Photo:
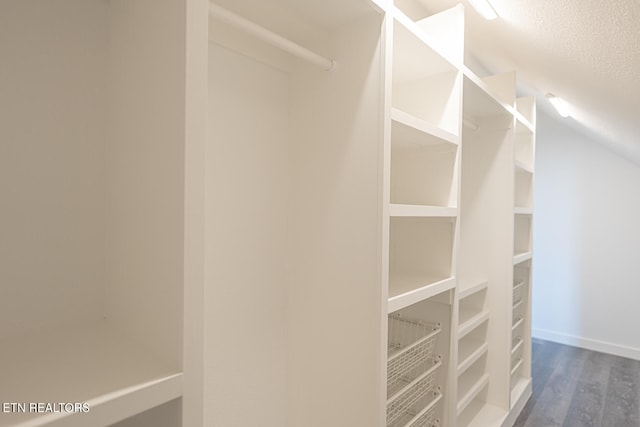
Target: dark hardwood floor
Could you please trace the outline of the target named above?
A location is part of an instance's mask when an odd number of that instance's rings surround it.
[[[532,369],[533,379],[533,395],[516,421],[513,427],[640,427],[640,361],[633,360],[545,341],[533,339]]]

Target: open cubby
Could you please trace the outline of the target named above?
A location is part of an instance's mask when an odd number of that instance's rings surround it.
[[[516,164],[522,165],[524,169],[533,171],[534,167],[534,150],[533,143],[534,137],[532,133],[528,132],[521,133],[517,133],[515,137],[514,156]]]
[[[461,98],[460,74],[456,68],[431,47],[424,42],[414,31],[414,26],[410,28],[396,19],[394,23],[394,41],[392,79],[392,107],[418,118],[451,134],[458,135],[460,122],[459,113]]]
[[[531,208],[533,205],[533,175],[530,171],[519,168],[516,168],[515,175],[515,208]]]
[[[532,248],[531,247],[532,233],[531,224],[532,219],[531,215],[520,215],[516,214],[514,222],[515,223],[514,238],[514,253],[519,254],[523,253],[530,252]]]
[[[389,297],[397,296],[441,281],[452,276],[452,256],[455,227],[455,219],[447,218],[420,218],[391,218],[390,225]]]
[[[457,371],[459,376],[463,373],[478,359],[484,355],[488,351],[487,322],[486,321],[458,341],[458,366]]]
[[[392,138],[391,167],[391,203],[434,206],[455,207],[457,202],[457,146],[450,144],[426,145],[410,145]]]

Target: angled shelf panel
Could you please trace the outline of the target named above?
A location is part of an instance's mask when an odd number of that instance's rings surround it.
[[[3,391],[9,394],[2,399],[21,402],[88,402],[91,411],[84,413],[80,412],[69,415],[63,412],[50,414],[26,413],[3,414],[0,418],[0,426],[26,425],[33,426],[63,425],[67,426],[108,425],[182,396],[182,374],[166,367],[162,361],[105,325],[96,325],[67,329],[8,342],[0,357],[0,365],[12,368],[0,374]]]
[[[457,372],[459,376],[461,375],[468,369],[477,361],[487,353],[488,349],[488,343],[484,342],[479,343],[475,342],[471,342],[462,344],[462,340],[459,344],[459,362]]]
[[[488,320],[490,316],[488,311],[483,311],[470,318],[465,322],[459,325],[458,332],[458,339],[461,339]]]
[[[515,253],[513,259],[513,264],[515,265],[523,263],[523,262],[531,260],[532,256],[532,252],[528,251],[529,252]]]
[[[528,391],[530,393],[531,382],[531,378],[522,377],[512,378],[511,391],[510,396],[511,403],[510,405],[513,409],[520,399],[521,396]]]
[[[459,289],[458,295],[459,299],[463,299],[483,290],[487,289],[488,285],[488,280],[480,280],[475,282],[469,283],[459,283]]]

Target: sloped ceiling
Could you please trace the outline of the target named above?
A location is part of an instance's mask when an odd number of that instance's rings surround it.
[[[571,117],[559,120],[640,165],[640,0],[489,0],[499,15],[498,20],[488,21],[480,17],[467,2],[463,0],[466,9],[466,46],[469,52],[481,60],[485,68],[495,73],[516,70],[521,94],[536,95],[538,107],[553,117],[558,116],[543,96],[550,91],[563,99],[570,105]],[[428,0],[434,12],[452,7],[461,0]]]

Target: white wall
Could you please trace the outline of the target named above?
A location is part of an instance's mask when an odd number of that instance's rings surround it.
[[[539,114],[536,159],[533,289],[533,336],[640,359],[640,334],[636,331],[640,321],[640,280],[637,273],[640,250],[640,200],[638,188],[640,181],[640,167],[622,158],[544,114]]]

